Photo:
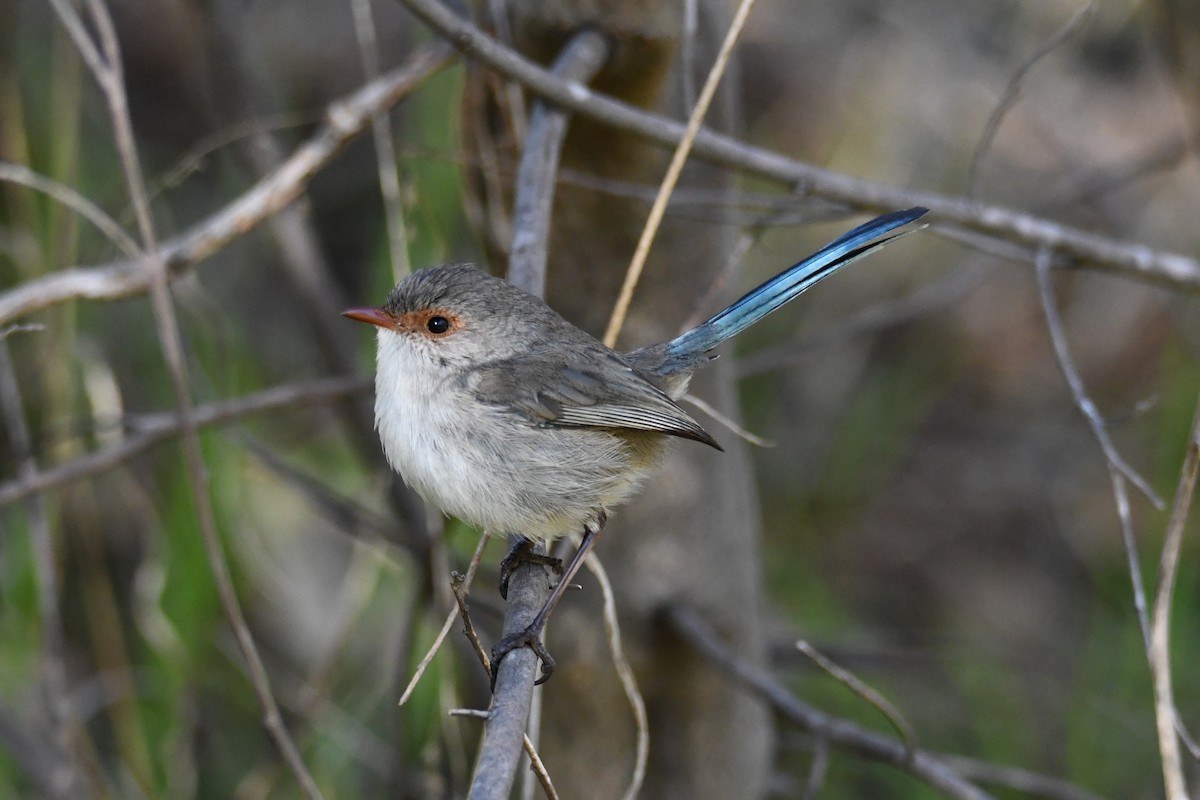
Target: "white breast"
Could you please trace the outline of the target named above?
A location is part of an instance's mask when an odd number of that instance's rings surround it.
[[[634,464],[635,454],[628,441],[599,429],[540,427],[503,409],[481,404],[457,377],[458,371],[440,361],[436,354],[392,331],[380,330],[376,384],[376,425],[389,463],[416,492],[443,511],[492,534],[517,533],[532,537],[553,538],[579,531],[602,510],[621,503],[635,488],[653,460]]]

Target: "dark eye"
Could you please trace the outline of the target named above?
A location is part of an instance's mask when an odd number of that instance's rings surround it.
[[[432,316],[427,320],[426,325],[427,330],[434,334],[441,334],[445,333],[450,329],[451,325],[450,321],[446,317],[440,316]]]

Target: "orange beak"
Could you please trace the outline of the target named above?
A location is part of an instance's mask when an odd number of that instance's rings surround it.
[[[387,329],[398,330],[398,320],[385,310],[381,308],[362,307],[348,309],[342,312],[342,316],[358,321],[374,325]]]

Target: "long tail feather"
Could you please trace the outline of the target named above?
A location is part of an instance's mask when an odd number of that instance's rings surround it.
[[[850,231],[812,255],[753,290],[712,318],[668,343],[667,353],[671,358],[686,359],[709,351],[787,303],[827,276],[912,231],[908,231],[880,237],[923,216],[929,210],[917,207],[880,216]]]

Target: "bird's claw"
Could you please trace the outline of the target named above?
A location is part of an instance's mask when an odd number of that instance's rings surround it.
[[[540,638],[541,629],[532,626],[500,639],[492,649],[490,677],[491,688],[494,692],[500,664],[507,655],[513,651],[525,647],[529,647],[541,662],[541,676],[535,681],[535,685],[540,685],[549,679],[555,667],[555,660],[549,653]]]
[[[533,552],[533,543],[526,539],[511,548],[500,564],[499,583],[499,591],[502,597],[507,600],[509,585],[512,576],[521,564],[531,564],[550,567],[556,573],[561,575],[563,571],[563,563],[561,559],[539,553]]]

